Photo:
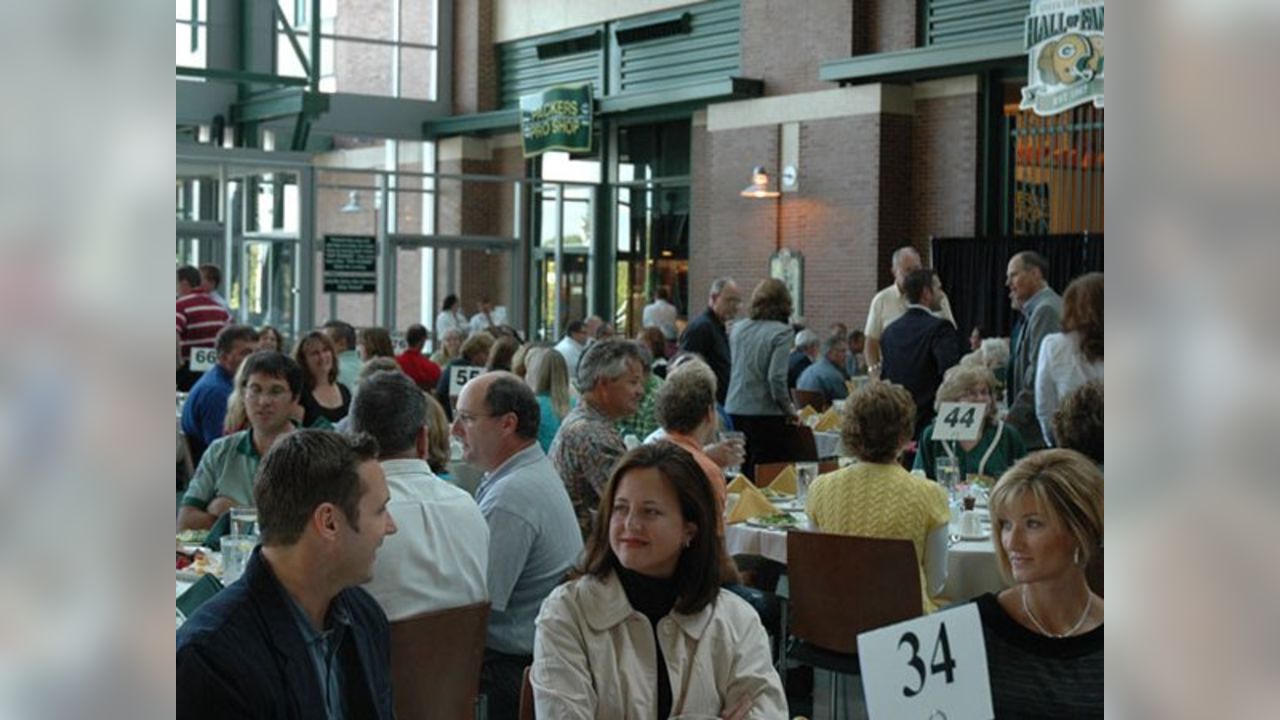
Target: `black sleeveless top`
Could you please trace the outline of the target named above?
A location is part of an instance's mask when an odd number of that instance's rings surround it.
[[[341,395],[342,401],[340,406],[332,408],[324,407],[317,402],[309,388],[301,394],[301,404],[304,410],[304,417],[302,423],[303,428],[312,427],[318,419],[324,418],[334,425],[347,415],[351,402],[351,393],[343,383],[336,383]]]

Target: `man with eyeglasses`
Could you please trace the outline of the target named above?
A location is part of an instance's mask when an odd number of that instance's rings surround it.
[[[489,526],[488,587],[491,605],[480,689],[489,696],[489,716],[495,720],[517,717],[523,669],[532,663],[536,616],[544,599],[560,584],[582,550],[582,539],[567,489],[537,441],[541,412],[533,392],[525,382],[509,372],[491,372],[478,376],[463,386],[455,411],[452,434],[463,442],[464,461],[486,472],[476,491],[476,501]]]
[[[276,351],[257,351],[245,359],[239,391],[243,395],[250,428],[218,439],[208,447],[182,499],[178,517],[178,530],[210,528],[220,515],[233,507],[253,506],[253,484],[260,460],[277,440],[292,432],[291,412],[300,395],[303,381],[301,368],[290,358]]]

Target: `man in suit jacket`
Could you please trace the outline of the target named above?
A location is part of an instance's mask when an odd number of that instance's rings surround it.
[[[392,719],[393,715],[389,665],[389,631],[386,617],[377,602],[358,585],[370,579],[376,551],[384,536],[397,531],[388,509],[389,493],[385,476],[377,461],[377,442],[367,435],[347,436],[324,430],[300,430],[278,441],[261,461],[254,493],[262,534],[241,578],[213,597],[177,630],[177,718],[255,717],[305,720],[329,717]]]
[[[927,425],[934,416],[934,398],[946,370],[958,363],[962,354],[962,339],[949,321],[935,314],[941,307],[941,298],[933,286],[933,269],[918,269],[906,276],[903,289],[908,302],[907,311],[884,330],[881,340],[883,362],[881,378],[904,386],[912,395],[917,407],[916,424],[917,431]]]
[[[1009,411],[1005,421],[1018,429],[1025,441],[1028,450],[1044,448],[1046,444],[1035,411],[1035,383],[1039,349],[1044,336],[1061,331],[1062,299],[1047,283],[1048,263],[1044,257],[1032,251],[1024,251],[1014,255],[1008,262],[1006,283],[1012,303],[1021,308],[1024,321],[1011,350],[1006,386]]]

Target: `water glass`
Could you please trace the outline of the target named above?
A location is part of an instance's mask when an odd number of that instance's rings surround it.
[[[719,441],[723,443],[736,443],[739,447],[741,451],[745,451],[745,433],[738,431],[721,431],[718,436]],[[741,473],[741,465],[730,466],[723,468],[725,477],[731,480]]]
[[[230,522],[229,534],[255,537],[259,535],[258,522],[258,513],[256,507],[235,507],[230,510],[231,515]]]
[[[803,506],[807,501],[807,495],[811,484],[818,474],[818,463],[796,463],[797,496],[795,500]]]
[[[240,577],[258,540],[256,536],[237,535],[229,534],[220,538],[222,562],[222,581],[224,585],[229,585]]]
[[[937,481],[951,494],[957,492],[960,481],[960,470],[956,459],[946,455],[939,455],[935,460],[935,473]]]

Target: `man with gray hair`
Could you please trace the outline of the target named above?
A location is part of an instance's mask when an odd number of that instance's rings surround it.
[[[731,277],[719,277],[712,282],[708,298],[707,308],[689,323],[680,339],[679,348],[681,352],[694,352],[703,358],[717,375],[717,400],[722,406],[725,402],[731,371],[731,356],[728,336],[727,323],[737,316],[742,300],[741,293]]]
[[[615,427],[616,422],[635,413],[645,389],[644,362],[639,345],[632,341],[614,338],[598,341],[590,346],[581,359],[577,374],[577,386],[581,396],[579,402],[564,419],[551,445],[549,456],[569,492],[584,540],[589,535],[594,514],[614,463],[627,451]]]
[[[846,398],[848,393],[845,365],[847,349],[847,338],[839,333],[831,333],[823,343],[823,356],[807,368],[800,376],[797,382],[797,389],[806,391],[821,392],[829,404],[833,401]]]
[[[919,252],[912,246],[903,246],[894,251],[892,258],[892,272],[895,283],[877,292],[871,302],[864,331],[866,363],[869,371],[878,371],[882,362],[881,339],[885,328],[907,312],[908,303],[905,293],[905,279],[912,272],[924,267]],[[942,290],[940,283],[935,273],[933,291],[940,300],[940,308],[936,313],[955,326],[955,321],[946,295]]]
[[[391,498],[387,508],[400,532],[386,539],[376,559],[373,580],[364,585],[393,622],[426,612],[462,606],[486,600],[489,529],[474,499],[466,492],[435,476],[427,463],[429,431],[426,398],[413,380],[400,371],[379,371],[362,381],[353,401],[349,415],[352,433],[366,433],[378,440],[380,466],[385,474]]]
[[[795,388],[800,375],[818,359],[821,339],[818,333],[810,329],[804,329],[797,334],[794,344],[794,348],[788,359],[788,389]]]
[[[527,384],[512,373],[494,370],[467,382],[458,398],[452,434],[462,442],[465,461],[486,472],[475,492],[479,507],[490,528],[489,543],[488,585],[491,607],[480,688],[489,696],[489,717],[514,718],[518,710],[523,669],[532,662],[536,617],[543,601],[562,580],[582,552],[582,538],[576,526],[573,506],[563,483],[537,441],[541,412],[537,399]]]
[[[1021,432],[1029,451],[1046,447],[1046,442],[1036,414],[1035,397],[1036,374],[1040,345],[1046,335],[1060,331],[1063,306],[1062,298],[1049,286],[1045,278],[1049,268],[1047,260],[1035,251],[1023,251],[1014,255],[1008,263],[1006,283],[1012,303],[1019,307],[1025,321],[1011,350],[1006,386],[1009,408],[1006,421]]]

